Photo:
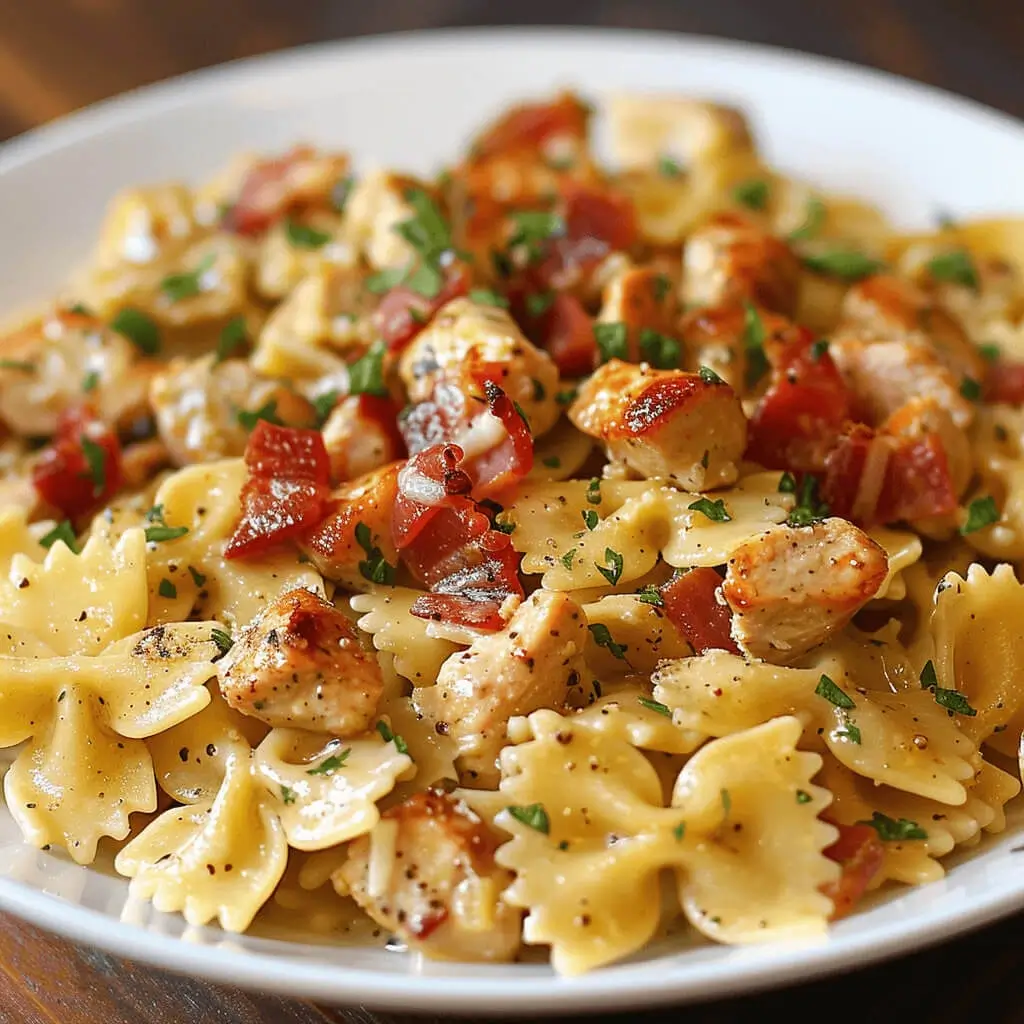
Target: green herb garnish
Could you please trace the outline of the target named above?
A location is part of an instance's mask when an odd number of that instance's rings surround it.
[[[277,416],[277,399],[271,399],[258,409],[253,411],[241,409],[237,411],[236,416],[237,422],[247,431],[251,432],[259,421],[263,420],[273,425],[284,426],[283,421]]]
[[[614,641],[607,626],[603,624],[597,623],[595,624],[590,624],[588,628],[598,646],[606,647],[614,657],[621,660],[625,660],[625,653],[628,648],[627,645],[620,645]]]
[[[110,324],[111,329],[127,338],[131,342],[142,352],[147,355],[155,355],[160,351],[161,343],[159,327],[149,316],[139,310],[127,306],[116,314]]]
[[[716,522],[724,522],[731,521],[732,517],[727,510],[723,499],[712,500],[702,497],[688,505],[687,508],[701,513],[710,520]]]
[[[671,719],[672,715],[671,709],[662,703],[647,697],[640,696],[637,701],[647,709]]]
[[[246,344],[248,339],[246,322],[244,316],[235,316],[221,329],[216,348],[214,364],[218,364],[228,358],[238,349]]]
[[[960,529],[961,534],[966,535],[985,528],[999,521],[1000,514],[993,496],[985,496],[972,501],[968,507],[966,521]]]
[[[202,291],[201,279],[206,272],[213,267],[216,257],[214,253],[209,253],[197,264],[194,270],[165,276],[160,284],[160,289],[170,302],[177,302],[200,295]]]
[[[884,263],[863,253],[852,250],[833,250],[817,254],[808,254],[803,256],[803,263],[810,270],[849,281],[859,280],[883,269]]]
[[[805,240],[812,238],[818,233],[825,220],[826,208],[823,202],[816,197],[812,197],[807,204],[804,221],[789,234],[788,238],[790,242]]]
[[[855,708],[855,702],[827,675],[822,674],[814,693],[823,697],[835,706],[845,710]]]
[[[346,748],[338,754],[329,756],[323,760],[320,764],[313,768],[306,771],[307,775],[331,775],[335,771],[343,767],[351,753],[351,748]]]
[[[401,754],[408,754],[408,747],[403,737],[394,733],[385,721],[381,720],[376,723],[376,729],[381,736],[385,743],[394,742],[397,751]]]
[[[623,569],[623,555],[610,548],[606,548],[605,557],[607,565],[605,566],[595,563],[595,566],[605,579],[613,586],[617,584],[621,577]]]
[[[78,545],[76,536],[70,521],[64,520],[43,536],[39,542],[44,548],[50,549],[55,542],[62,541],[73,554],[80,554],[80,549]]]
[[[621,322],[611,323],[594,323],[593,330],[596,342],[601,355],[601,362],[605,363],[613,359],[620,359],[624,360],[628,358],[627,328],[625,324]]]
[[[678,368],[681,355],[681,344],[673,338],[648,328],[642,328],[639,334],[639,344],[640,350],[647,362],[659,369],[673,369]]]
[[[548,815],[541,803],[535,803],[523,806],[511,805],[505,808],[511,816],[522,824],[543,834],[550,834],[550,823]]]
[[[753,210],[763,210],[766,206],[769,198],[770,190],[768,182],[760,179],[751,179],[736,186],[733,191],[733,197],[739,203]]]
[[[935,280],[952,282],[977,290],[979,286],[979,280],[977,270],[971,255],[963,250],[955,250],[950,252],[938,255],[927,263],[927,268],[930,274]]]
[[[93,484],[92,494],[95,498],[102,494],[106,486],[106,464],[107,454],[105,449],[83,433],[80,437],[80,443],[87,466],[87,471],[84,475],[91,479]]]
[[[397,577],[397,567],[391,565],[386,561],[380,548],[374,544],[370,529],[365,523],[360,521],[355,528],[354,534],[357,542],[366,554],[367,558],[359,562],[359,571],[364,578],[373,583],[393,586]]]
[[[664,607],[665,603],[659,588],[652,584],[647,584],[638,591],[638,598],[640,602],[658,607]]]
[[[309,250],[322,248],[331,238],[330,234],[288,218],[285,222],[284,228],[287,239],[292,246]]]
[[[866,825],[872,827],[883,841],[890,842],[896,842],[910,840],[923,840],[928,838],[927,834],[916,822],[903,818],[895,820],[879,812],[874,811],[871,820],[858,821],[857,824]]]
[[[708,384],[724,384],[725,382],[716,372],[707,366],[701,365],[698,370],[698,374],[703,381]]]
[[[158,586],[158,590],[159,596],[168,599],[175,599],[177,596],[177,589],[174,583],[170,580],[166,578],[162,578]]]

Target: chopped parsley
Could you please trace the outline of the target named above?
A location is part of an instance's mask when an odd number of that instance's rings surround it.
[[[30,374],[35,373],[37,368],[34,363],[27,361],[5,358],[0,360],[0,369],[10,370]]]
[[[306,775],[331,775],[335,771],[343,767],[351,753],[351,748],[346,748],[338,754],[330,755],[315,767],[306,771]]]
[[[373,292],[386,291],[400,283],[428,299],[434,299],[440,292],[443,285],[442,257],[453,249],[450,229],[432,198],[421,188],[409,188],[404,195],[415,215],[395,225],[394,229],[415,251],[419,258],[405,268],[381,271],[367,281],[367,287]]]
[[[386,561],[380,548],[374,544],[370,529],[365,523],[360,521],[356,526],[354,534],[357,542],[366,554],[367,558],[359,562],[359,571],[364,578],[375,584],[394,585],[397,575],[397,568]]]
[[[601,496],[600,487],[601,483],[600,478],[594,477],[589,480],[588,486],[586,494],[586,499],[589,504],[597,505],[601,504]]]
[[[823,202],[816,197],[812,197],[808,201],[803,222],[789,234],[788,238],[790,242],[811,239],[818,233],[825,220],[826,208]]]
[[[383,370],[383,363],[386,352],[386,345],[382,340],[372,345],[362,357],[349,365],[349,394],[368,394],[386,398],[389,393],[384,383]]]
[[[102,494],[106,486],[106,464],[107,454],[105,449],[83,433],[80,437],[80,443],[87,466],[86,476],[92,480],[93,487],[92,492],[93,497],[97,497]]]
[[[594,530],[599,523],[599,516],[595,509],[586,509],[581,512],[582,518],[588,530]]]
[[[201,280],[204,274],[213,267],[216,257],[214,253],[208,253],[196,266],[194,270],[165,276],[159,285],[160,289],[168,300],[174,303],[200,295],[202,291]]]
[[[623,569],[623,556],[609,547],[605,551],[606,566],[595,563],[595,566],[612,587],[617,584],[621,577]]]
[[[224,630],[217,628],[211,629],[211,641],[217,646],[220,656],[224,656],[232,649],[234,642],[229,633]]]
[[[733,191],[733,197],[739,203],[753,210],[763,210],[766,206],[769,198],[770,190],[768,182],[761,179],[751,179],[737,185]]]
[[[621,322],[603,323],[594,323],[593,330],[595,340],[601,355],[601,362],[605,363],[615,358],[624,360],[628,358],[627,331],[626,325]]]
[[[247,431],[251,432],[259,421],[263,420],[273,425],[284,426],[283,422],[277,414],[277,399],[270,399],[256,410],[239,409],[236,413],[237,422]]]
[[[768,371],[769,365],[764,349],[765,331],[763,322],[755,306],[746,300],[743,338],[743,342],[747,363],[745,381],[748,388],[754,387]]]
[[[977,290],[979,286],[979,280],[977,270],[970,254],[964,250],[954,250],[937,256],[927,263],[928,272],[935,280],[956,283]]]
[[[556,401],[559,405],[564,406],[572,404],[575,400],[577,396],[576,388],[559,391],[556,395]]]
[[[597,623],[587,626],[598,646],[606,647],[614,657],[621,660],[625,660],[625,651],[628,649],[627,645],[621,645],[615,642],[612,637],[608,627],[600,623]]]
[[[973,500],[968,507],[966,521],[960,529],[961,534],[966,535],[985,528],[999,521],[1000,514],[993,496],[986,496]]]
[[[673,834],[676,840],[681,842],[684,839],[686,831],[686,822],[682,821],[673,828]]]
[[[850,721],[848,717],[844,720],[844,724],[836,731],[836,735],[844,737],[850,740],[853,744],[860,745],[862,742],[862,735],[858,727]]]
[[[732,808],[731,800],[731,796],[728,790],[723,787],[720,791],[720,798],[722,805],[724,818],[728,818]]]
[[[119,311],[110,323],[111,329],[125,337],[143,353],[147,355],[155,355],[160,351],[161,345],[160,331],[156,323],[147,315],[141,311],[131,307],[126,307]]]
[[[659,157],[657,167],[660,174],[665,177],[674,178],[682,176],[684,172],[681,164],[669,155],[664,154]]]
[[[540,802],[528,805],[523,806],[517,805],[511,805],[506,808],[511,816],[522,824],[543,834],[550,834],[550,820],[544,807]]]
[[[1001,357],[1001,349],[999,345],[992,343],[980,343],[977,347],[980,354],[986,361],[994,363]]]
[[[355,183],[355,177],[351,173],[338,179],[331,191],[331,203],[337,213],[343,213]]]
[[[313,250],[321,248],[331,239],[330,233],[321,231],[311,226],[300,223],[289,217],[285,222],[284,229],[288,241],[293,247]]]
[[[145,528],[145,541],[150,542],[162,542],[176,539],[185,535],[189,532],[189,528],[184,526],[172,527],[167,525],[164,516],[164,507],[161,503],[148,510],[145,517],[146,522],[152,524]]]
[[[814,692],[818,695],[823,697],[836,707],[846,710],[856,707],[854,701],[827,675],[822,674]]]
[[[970,377],[964,377],[960,385],[960,393],[965,399],[975,402],[980,402],[982,395],[982,388],[980,383],[976,380]]]
[[[385,743],[393,742],[397,751],[401,754],[408,754],[408,747],[403,737],[394,733],[385,721],[381,720],[376,723],[376,729],[381,736]]]
[[[519,402],[513,399],[512,404],[515,410],[522,420],[527,430],[532,433],[532,429],[528,417]]]
[[[543,459],[542,463],[546,468],[557,469],[561,467],[561,459],[557,456],[550,456]]]
[[[659,273],[654,276],[652,280],[652,289],[655,301],[661,303],[667,296],[671,288],[671,280],[667,275]]]
[[[555,300],[556,296],[555,292],[549,290],[536,293],[531,293],[527,295],[525,301],[527,312],[534,317],[540,317],[551,307]]]
[[[477,288],[469,291],[468,295],[469,299],[475,303],[503,308],[508,308],[509,304],[508,299],[493,290],[481,288]]]
[[[531,379],[533,394],[533,400],[539,402],[545,400],[546,396],[546,390],[541,381],[535,378]]]
[[[375,294],[386,292],[402,283],[406,276],[407,268],[387,268],[372,275],[366,279],[365,286],[369,291]]]
[[[190,565],[187,567],[190,575],[193,581],[198,588],[202,588],[207,583],[207,577]]]
[[[515,226],[515,231],[509,243],[509,248],[524,246],[527,252],[527,257],[531,262],[540,257],[549,238],[566,234],[566,225],[564,220],[558,213],[539,211],[513,211],[510,216]]]
[[[673,369],[678,368],[681,356],[681,344],[673,338],[648,328],[642,328],[639,334],[639,346],[644,359],[658,369]]]
[[[896,842],[910,840],[923,840],[928,838],[927,833],[916,822],[903,818],[895,820],[877,811],[873,811],[871,820],[858,821],[857,824],[871,826],[878,834],[880,839],[887,842]]]
[[[647,584],[638,591],[638,598],[640,602],[658,607],[664,607],[665,603],[659,588],[652,584]]]
[[[811,795],[801,788],[796,791],[796,802],[802,805],[811,802],[812,798]]]
[[[698,374],[704,383],[711,384],[724,384],[725,382],[715,371],[704,365],[699,366]]]
[[[317,419],[317,426],[322,429],[330,415],[336,406],[341,395],[338,390],[333,389],[316,396],[311,402],[315,411]]]
[[[62,541],[73,554],[80,554],[80,549],[78,545],[76,536],[70,521],[64,520],[43,536],[39,542],[45,549],[50,549],[55,542]]]
[[[567,571],[572,569],[573,562],[577,553],[577,549],[571,548],[558,559]]]
[[[810,475],[805,475],[801,482],[797,496],[797,502],[787,518],[788,525],[799,527],[809,526],[828,516],[829,510],[828,505],[818,499],[818,482],[816,478]],[[785,474],[780,484],[780,490],[785,479]]]
[[[496,519],[492,528],[506,535],[510,535],[515,531],[516,525],[514,522],[500,522]]]
[[[785,471],[780,478],[778,486],[778,493],[796,494],[796,482],[795,478],[791,472]]]
[[[946,709],[950,717],[956,714],[972,717],[977,716],[977,710],[972,707],[964,694],[954,689],[948,689],[936,687],[932,690],[937,704]]]
[[[216,348],[215,364],[218,364],[228,358],[238,349],[246,345],[248,339],[246,322],[244,316],[239,315],[231,319],[220,332]]]
[[[920,684],[923,689],[929,689],[937,687],[938,683],[936,671],[933,662],[930,658],[925,664],[919,676]]]
[[[829,351],[829,342],[824,339],[819,339],[812,344],[810,351],[811,357],[814,362],[819,362],[824,355]]]
[[[281,783],[280,788],[282,801],[286,805],[294,804],[296,800],[296,796],[293,790],[289,787]]]
[[[671,717],[672,713],[671,709],[662,703],[644,696],[640,696],[637,701],[644,707],[651,711],[667,717]]]
[[[175,584],[170,580],[166,578],[162,578],[159,584],[158,589],[159,596],[168,599],[175,599],[177,596],[177,590]]]
[[[859,251],[837,249],[815,254],[804,255],[803,262],[806,267],[815,272],[849,281],[855,281],[875,273],[884,268],[884,263]]]
[[[712,500],[702,497],[688,505],[687,509],[699,512],[711,521],[718,522],[724,522],[731,521],[732,517],[727,510],[723,499]]]
[[[91,393],[98,385],[100,380],[100,374],[96,370],[91,370],[84,375],[81,386],[84,393]]]

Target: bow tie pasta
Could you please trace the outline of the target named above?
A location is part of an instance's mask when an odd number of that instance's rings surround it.
[[[448,961],[506,962],[544,954],[562,975],[598,969],[678,935],[728,944],[828,938],[831,921],[856,912],[868,891],[940,880],[949,861],[1015,821],[1024,710],[1024,221],[978,221],[906,237],[862,201],[823,193],[768,166],[741,111],[680,96],[611,96],[601,113],[569,93],[510,108],[433,180],[386,168],[358,175],[348,154],[301,143],[282,153],[245,155],[208,183],[134,187],[112,200],[93,259],[49,308],[0,336],[0,747],[11,749],[3,796],[26,841],[90,863],[103,843],[134,897],[197,925],[372,943]],[[613,160],[599,159],[589,129],[604,116]]]

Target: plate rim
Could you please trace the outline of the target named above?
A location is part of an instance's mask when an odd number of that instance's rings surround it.
[[[291,959],[286,956],[196,943],[127,923],[8,877],[0,876],[0,908],[58,935],[162,969],[227,984],[335,1004],[361,1004],[384,1010],[501,1015],[575,1014],[691,1002],[781,987],[934,945],[1024,908],[1024,877],[1015,888],[992,887],[968,907],[934,907],[862,935],[833,937],[814,945],[776,945],[757,962],[739,968],[727,961],[702,965],[697,975],[688,977],[674,955],[610,966],[576,978],[542,977],[452,977],[381,972],[373,969]],[[390,51],[467,48],[486,41],[519,48],[540,42],[634,47],[648,43],[712,56],[743,57],[805,77],[817,71],[856,85],[898,92],[910,100],[942,107],[946,113],[983,121],[994,131],[1024,138],[1024,121],[979,101],[881,69],[789,48],[665,31],[608,27],[537,26],[478,26],[404,31],[324,41],[229,61],[148,84],[77,110],[0,143],[0,189],[6,173],[82,140],[212,94],[221,94],[258,73],[279,74],[290,66],[307,66],[355,52],[385,56]]]

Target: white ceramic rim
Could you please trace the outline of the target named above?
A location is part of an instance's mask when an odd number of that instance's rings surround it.
[[[777,946],[738,968],[733,960],[689,966],[682,955],[609,967],[575,979],[530,975],[522,977],[458,977],[389,973],[191,943],[138,928],[0,876],[0,908],[70,939],[166,969],[219,982],[335,1004],[366,1004],[375,1008],[456,1014],[560,1014],[640,1008],[766,989],[877,961],[953,937],[1024,907],[1024,872],[1017,883],[990,886],[965,905],[933,908],[915,913],[859,935],[838,934],[819,945]],[[225,90],[257,73],[271,73],[353,52],[394,57],[404,52],[471,47],[494,41],[513,46],[557,39],[567,47],[582,44],[679,45],[681,55],[694,50],[727,60],[743,57],[800,76],[818,76],[881,89],[924,104],[943,107],[948,114],[987,122],[988,129],[1020,139],[1024,128],[1016,119],[970,100],[875,69],[776,48],[666,33],[617,29],[516,27],[399,33],[318,44],[237,61],[170,79],[88,107],[9,141],[0,148],[0,188],[4,173],[83,139]]]

